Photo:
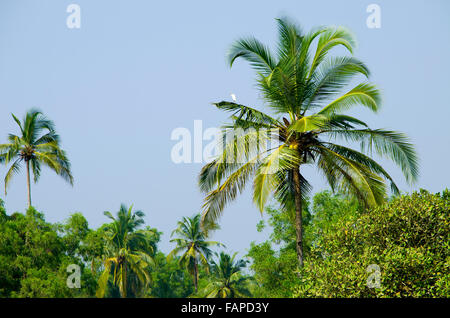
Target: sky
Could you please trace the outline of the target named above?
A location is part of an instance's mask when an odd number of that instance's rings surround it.
[[[381,111],[377,114],[356,110],[350,113],[360,117],[373,128],[386,128],[405,132],[416,146],[420,159],[420,178],[416,184],[408,185],[397,168],[388,161],[381,161],[394,178],[402,191],[407,192],[422,188],[438,193],[449,186],[450,130],[450,104],[448,98],[450,86],[450,36],[449,1],[351,1],[320,0],[312,1],[206,1],[70,0],[0,0],[0,143],[6,142],[8,133],[19,133],[10,113],[22,118],[29,108],[37,107],[55,123],[71,162],[75,182],[73,187],[44,167],[39,183],[32,186],[33,205],[51,222],[62,222],[73,212],[82,212],[93,229],[108,221],[102,211],[116,212],[122,202],[145,212],[145,223],[164,233],[158,248],[167,253],[171,249],[170,234],[179,219],[200,212],[204,195],[198,190],[197,177],[203,163],[177,164],[171,160],[171,149],[178,142],[171,140],[171,132],[180,126],[194,131],[194,120],[202,120],[203,128],[218,127],[227,121],[227,115],[214,108],[211,103],[231,99],[230,94],[235,94],[238,102],[260,109],[265,109],[255,85],[255,74],[244,61],[239,61],[230,69],[226,62],[226,53],[232,42],[242,36],[253,35],[273,48],[277,37],[275,18],[285,16],[295,20],[306,30],[322,25],[344,25],[354,32],[359,44],[353,55],[366,63],[371,71],[371,80],[382,90],[383,102]],[[220,221],[221,228],[211,238],[225,243],[228,250],[245,255],[251,241],[262,242],[269,233],[256,231],[256,223],[267,218],[253,206],[250,187],[227,207]],[[25,211],[27,203],[25,170],[13,180],[6,196],[0,191],[8,212]],[[381,8],[381,28],[368,28],[366,8],[374,2]],[[71,4],[78,4],[81,10],[80,28],[68,28],[66,8]],[[316,170],[308,169],[304,172],[317,192],[328,188]],[[0,188],[8,168],[0,165]]]

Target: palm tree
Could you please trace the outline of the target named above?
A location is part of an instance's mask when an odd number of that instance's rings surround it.
[[[132,212],[132,206],[129,208],[122,204],[116,218],[109,212],[105,210],[104,215],[114,221],[106,227],[106,231],[107,251],[103,263],[104,269],[99,279],[99,286],[97,292],[97,297],[104,297],[107,287],[108,279],[112,273],[113,284],[119,287],[120,294],[123,298],[127,297],[127,284],[130,280],[129,274],[136,278],[145,286],[150,282],[150,276],[148,270],[149,266],[155,264],[151,255],[156,247],[150,239],[153,234],[150,229],[139,230],[138,228],[144,224],[144,213],[141,211]]]
[[[20,131],[20,135],[9,134],[8,139],[9,143],[0,145],[0,161],[2,161],[7,165],[13,161],[4,179],[5,187],[5,194],[13,175],[20,172],[21,164],[25,163],[27,175],[28,203],[28,207],[31,207],[30,167],[33,174],[35,183],[39,180],[41,169],[41,164],[47,166],[73,186],[73,178],[70,169],[70,163],[65,152],[60,147],[60,140],[59,136],[55,131],[53,122],[45,117],[40,111],[34,109],[27,112],[22,122],[12,113],[12,117],[19,127]]]
[[[251,297],[251,294],[248,288],[250,277],[242,276],[241,270],[246,267],[246,261],[240,260],[235,261],[236,253],[231,256],[223,252],[221,252],[217,263],[213,262],[211,269],[212,277],[210,283],[202,290],[202,294],[209,298],[232,298]]]
[[[223,126],[223,136],[234,132],[233,138],[220,142],[221,151],[217,158],[204,166],[199,176],[199,187],[207,194],[204,201],[202,216],[203,227],[216,222],[227,204],[243,190],[247,181],[253,176],[253,200],[262,213],[267,200],[272,196],[280,202],[282,210],[290,215],[296,230],[296,248],[299,267],[303,265],[302,203],[312,188],[302,173],[301,166],[315,165],[328,182],[332,189],[355,195],[367,208],[382,203],[386,196],[386,181],[390,182],[392,193],[398,193],[398,188],[389,174],[369,156],[373,151],[378,155],[387,157],[400,167],[408,182],[413,183],[418,178],[418,160],[413,147],[404,134],[382,129],[370,129],[365,122],[342,113],[355,106],[363,106],[374,112],[380,108],[380,94],[376,86],[366,81],[355,86],[343,94],[339,94],[357,75],[369,78],[369,70],[362,62],[351,56],[334,57],[328,56],[332,48],[340,46],[352,53],[355,43],[352,34],[344,27],[322,27],[305,34],[293,23],[285,18],[277,19],[279,35],[277,54],[273,55],[267,47],[253,37],[243,38],[234,43],[227,57],[231,66],[239,58],[247,60],[257,73],[257,85],[266,104],[276,116],[270,115],[248,106],[224,101],[214,104],[220,110],[232,113],[231,124]],[[333,143],[332,138],[361,144],[361,152]],[[251,142],[256,136],[265,142],[274,139],[279,143],[274,147],[260,148],[260,143]],[[312,43],[318,43],[314,50]]]
[[[178,237],[171,240],[170,242],[175,242],[176,246],[169,254],[167,258],[169,262],[174,257],[184,251],[184,252],[179,259],[179,264],[187,267],[188,270],[193,277],[193,281],[196,293],[198,290],[198,266],[199,262],[208,267],[208,260],[212,256],[211,246],[224,246],[221,243],[213,241],[206,241],[208,234],[200,227],[201,215],[198,214],[190,218],[188,217],[183,217],[182,221],[178,221],[178,227],[172,232],[171,237],[172,237],[176,234]]]

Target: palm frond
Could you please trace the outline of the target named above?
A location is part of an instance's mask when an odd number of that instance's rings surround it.
[[[294,169],[299,166],[301,160],[295,150],[287,148],[284,144],[276,149],[268,156],[265,159],[258,169],[253,185],[253,199],[262,214],[266,203],[272,193],[279,187],[280,181],[277,177],[277,173],[280,172]]]
[[[407,181],[411,183],[417,180],[419,173],[419,169],[418,158],[413,146],[410,142],[409,138],[403,133],[388,130],[378,129],[357,129],[353,130],[336,130],[324,131],[333,137],[339,137],[349,141],[357,141],[361,143],[362,150],[370,153],[374,151],[381,156],[386,156],[400,167]]]
[[[8,170],[7,174],[6,174],[4,179],[5,189],[5,196],[7,193],[7,189],[11,181],[12,177],[20,172],[20,162],[23,160],[20,158],[18,159],[16,159]]]
[[[273,70],[276,65],[275,60],[272,56],[269,48],[253,37],[246,37],[238,40],[232,45],[228,54],[228,60],[231,67],[236,59],[240,57],[248,61],[253,68],[259,72],[269,73]]]
[[[314,79],[310,96],[308,96],[305,110],[321,105],[320,102],[324,101],[341,92],[344,87],[349,84],[350,80],[357,75],[360,74],[368,78],[370,73],[369,70],[365,64],[353,57],[331,57],[323,62],[321,66],[317,70],[314,75]]]
[[[327,27],[324,32],[321,32],[318,42],[315,55],[311,64],[310,72],[307,78],[310,78],[316,69],[321,63],[324,59],[330,50],[336,46],[340,45],[344,47],[352,54],[356,43],[353,34],[347,28],[343,27]]]
[[[385,178],[390,181],[391,191],[396,195],[401,194],[397,186],[391,176],[386,172],[384,168],[372,159],[364,154],[349,148],[342,146],[330,143],[323,143],[330,149],[335,152],[347,158],[349,158],[369,168],[373,172],[381,175]]]
[[[375,112],[377,112],[381,103],[381,99],[379,91],[374,84],[367,83],[363,83],[358,85],[347,93],[341,96],[330,103],[316,114],[325,115],[336,114],[349,109],[355,106],[360,105],[364,106]]]
[[[333,175],[334,181],[332,186],[336,186],[336,181],[341,180],[338,185],[341,192],[355,194],[362,202],[367,207],[373,207],[383,202],[386,198],[386,188],[382,178],[372,171],[366,166],[350,158],[344,156],[324,146],[318,146],[319,152],[321,154],[322,168],[326,167],[326,172]],[[332,171],[333,169],[341,174],[339,175]]]
[[[215,103],[214,104],[218,109],[233,113],[234,116],[238,119],[244,120],[250,122],[274,126],[279,126],[281,125],[279,121],[262,112],[250,107],[243,105],[231,102],[221,101],[223,102]]]
[[[204,203],[202,207],[202,224],[205,224],[208,228],[211,224],[215,224],[220,217],[226,204],[234,200],[237,194],[242,192],[247,182],[247,181],[257,168],[257,157],[243,165],[233,173],[217,188],[209,192],[204,200]]]
[[[278,26],[279,39],[278,50],[278,54],[279,60],[287,59],[288,57],[297,55],[300,49],[302,41],[302,32],[300,27],[293,22],[287,17],[276,19]]]

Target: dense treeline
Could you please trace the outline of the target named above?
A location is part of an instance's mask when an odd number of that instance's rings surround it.
[[[97,229],[91,229],[82,213],[74,213],[65,222],[53,224],[46,222],[43,214],[31,207],[24,213],[7,214],[1,201],[0,208],[0,297],[258,297],[450,297],[450,192],[431,194],[423,190],[416,193],[392,198],[389,203],[368,211],[361,207],[357,200],[345,195],[334,195],[327,191],[318,193],[304,205],[303,214],[305,222],[305,262],[303,268],[298,269],[295,242],[295,224],[291,216],[273,208],[267,208],[268,220],[259,222],[258,229],[270,226],[271,234],[268,240],[259,244],[251,243],[246,259],[238,259],[236,255],[229,255],[221,244],[207,240],[207,235],[199,228],[199,215],[181,220],[173,234],[176,249],[168,256],[158,249],[161,232],[142,223],[144,213],[122,205],[116,215],[105,211],[110,221]],[[80,288],[69,288],[67,281],[72,272],[66,270],[71,263],[80,266]],[[378,265],[379,273],[368,266]]]
[[[8,216],[0,200],[0,297],[183,297],[194,296],[226,297],[251,296],[247,289],[247,277],[241,274],[241,269],[245,267],[245,262],[223,252],[217,255],[206,247],[210,243],[203,240],[205,236],[199,226],[199,215],[189,218],[184,218],[178,225],[187,225],[186,231],[194,234],[186,244],[184,254],[177,257],[174,252],[167,256],[156,248],[162,233],[153,228],[144,225],[143,211],[135,211],[122,205],[115,218],[110,212],[105,212],[112,222],[106,223],[97,229],[90,229],[87,221],[81,213],[74,213],[63,223],[52,224],[45,221],[43,214],[30,207],[25,214],[15,212]],[[67,269],[73,263],[80,267],[80,288],[70,288],[70,276],[72,272]],[[203,287],[196,292],[196,283],[199,278]],[[199,246],[204,254],[192,252]],[[183,250],[183,245],[177,245],[174,251]],[[192,265],[197,262],[197,272],[194,273]]]

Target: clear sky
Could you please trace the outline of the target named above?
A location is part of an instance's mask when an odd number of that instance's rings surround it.
[[[32,187],[33,203],[52,222],[62,221],[74,212],[81,211],[94,228],[107,221],[102,211],[117,211],[121,202],[146,212],[146,223],[164,232],[160,248],[166,252],[173,246],[169,243],[169,234],[182,216],[190,216],[200,211],[202,196],[197,187],[197,176],[202,164],[173,164],[169,153],[176,142],[170,140],[171,132],[179,126],[193,131],[194,120],[202,120],[204,128],[220,126],[228,117],[210,105],[213,101],[230,100],[231,92],[237,96],[238,102],[259,108],[263,106],[254,84],[254,74],[246,63],[240,61],[230,70],[225,61],[225,54],[232,41],[241,36],[252,35],[273,46],[276,37],[275,17],[286,15],[296,20],[306,29],[321,25],[345,25],[355,32],[359,45],[354,55],[365,62],[372,72],[372,81],[378,84],[383,93],[383,109],[376,115],[363,111],[355,112],[374,128],[389,128],[406,132],[416,145],[421,161],[421,176],[418,183],[411,187],[404,182],[398,169],[388,163],[385,168],[394,176],[403,192],[424,187],[436,193],[449,186],[450,130],[450,104],[448,98],[450,87],[450,1],[324,1],[212,1],[58,0],[0,0],[0,143],[5,142],[8,132],[18,133],[17,127],[10,116],[11,112],[20,117],[30,108],[37,107],[54,121],[73,166],[75,184],[73,188],[49,170],[43,171],[40,182]],[[256,233],[256,223],[262,218],[252,203],[250,189],[226,209],[220,223],[223,228],[213,236],[226,244],[229,250],[244,253],[250,242],[265,240],[266,233]],[[0,192],[9,213],[26,210],[26,174],[19,174],[13,181],[6,197]],[[66,26],[67,6],[73,2],[81,6],[81,29],[70,29]],[[372,3],[379,4],[381,9],[381,29],[368,29],[366,7]],[[307,176],[317,191],[325,189],[326,185],[313,169],[307,171]],[[6,168],[1,166],[0,181],[5,176]]]

